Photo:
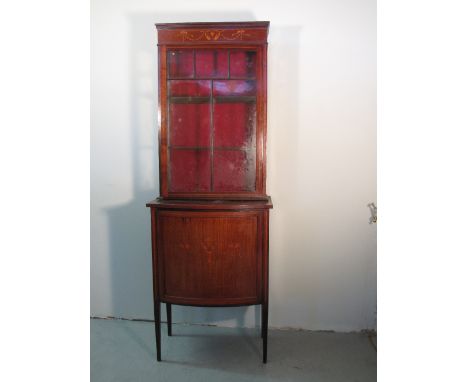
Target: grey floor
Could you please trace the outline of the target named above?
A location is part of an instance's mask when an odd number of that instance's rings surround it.
[[[376,351],[366,335],[357,333],[336,333],[269,329],[269,360],[265,366],[261,361],[261,341],[259,331],[254,329],[239,329],[192,325],[173,325],[173,336],[168,338],[166,324],[162,324],[162,362],[155,361],[154,323],[144,322],[92,319],[91,324],[91,382],[112,381],[136,381],[169,382],[188,381],[192,382],[227,381],[344,381],[348,382],[367,381],[376,381]]]

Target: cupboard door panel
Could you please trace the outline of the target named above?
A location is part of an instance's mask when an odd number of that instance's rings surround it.
[[[222,213],[206,212],[204,213],[163,211],[159,216],[159,247],[163,279],[162,291],[166,298],[182,298],[190,300],[248,299],[255,300],[258,296],[257,274],[261,256],[259,245],[261,233],[258,228],[259,217],[257,213],[226,212]]]

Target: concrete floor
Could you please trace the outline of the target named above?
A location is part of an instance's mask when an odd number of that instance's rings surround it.
[[[114,381],[189,382],[230,381],[234,382],[249,381],[344,381],[348,382],[367,381],[376,381],[376,351],[366,335],[357,333],[339,333],[281,330],[269,330],[269,359],[266,365],[262,364],[260,331],[253,329],[239,329],[192,325],[173,325],[173,336],[168,338],[166,325],[162,324],[162,362],[156,362],[155,355],[154,323],[145,322],[91,319],[91,382]]]

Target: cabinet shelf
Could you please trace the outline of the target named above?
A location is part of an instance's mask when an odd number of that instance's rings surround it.
[[[187,81],[195,80],[193,81],[202,80],[212,80],[216,81],[235,80],[240,80],[251,81],[256,79],[256,77],[255,76],[251,77],[239,77],[233,76],[229,77],[223,76],[225,77],[204,77],[206,76],[201,77],[197,76],[198,77],[168,77],[167,80],[170,81],[189,80]]]
[[[244,102],[249,103],[256,102],[256,96],[215,96],[214,98],[214,102],[219,103],[239,103]]]
[[[199,97],[201,96],[173,96],[168,98],[170,103],[183,104],[191,104],[210,103],[211,101],[211,97],[209,96]]]
[[[222,150],[231,151],[247,151],[254,150],[256,146],[252,145],[251,147],[212,147],[206,146],[208,147],[188,146],[169,146],[170,149],[181,150],[209,150],[213,149],[215,151],[224,151]]]
[[[256,102],[256,96],[216,96],[212,97],[208,96],[171,96],[169,98],[169,102],[175,104],[194,104],[211,103],[212,98],[215,103],[240,103],[244,102],[249,103]]]

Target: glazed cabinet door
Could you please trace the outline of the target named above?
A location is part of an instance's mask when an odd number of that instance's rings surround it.
[[[263,47],[210,47],[202,46],[197,48],[189,47],[175,47],[161,48],[161,90],[160,94],[162,118],[161,133],[161,193],[162,197],[179,198],[265,198],[263,161],[265,120],[264,116],[265,100],[263,61]]]
[[[161,299],[168,302],[192,305],[235,305],[259,303],[261,299],[262,235],[263,214],[255,211],[241,212],[230,212],[160,211],[157,213],[159,286]]]

